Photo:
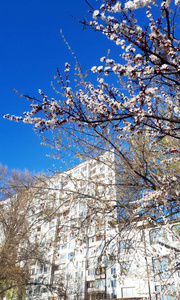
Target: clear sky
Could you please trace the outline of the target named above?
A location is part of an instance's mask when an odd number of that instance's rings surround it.
[[[25,99],[19,97],[13,91],[14,88],[20,93],[28,94],[32,96],[38,96],[38,89],[42,89],[51,98],[52,89],[50,85],[56,72],[57,67],[63,71],[65,62],[71,62],[73,60],[60,34],[61,28],[66,38],[76,55],[82,66],[83,72],[98,64],[100,57],[107,54],[108,42],[99,33],[95,33],[89,29],[82,30],[82,26],[69,15],[69,13],[80,19],[90,15],[86,12],[90,9],[84,0],[33,0],[29,1],[25,0],[0,0],[0,7],[0,78],[0,139],[1,143],[0,148],[0,161],[3,165],[7,165],[9,169],[27,169],[38,172],[48,168],[53,169],[53,163],[58,169],[61,162],[45,156],[50,150],[40,145],[41,140],[35,135],[31,126],[21,123],[17,123],[3,119],[2,115],[7,113],[20,115],[24,111],[29,109]],[[91,0],[90,3],[97,8],[102,1]]]

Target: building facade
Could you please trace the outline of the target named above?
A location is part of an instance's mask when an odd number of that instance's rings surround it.
[[[45,300],[55,299],[81,300],[108,299],[113,298],[134,299],[167,300],[179,299],[180,283],[180,242],[179,238],[180,226],[178,222],[171,223],[161,226],[151,224],[146,220],[131,223],[125,227],[121,221],[125,216],[120,216],[117,203],[116,166],[114,153],[109,152],[97,158],[85,162],[65,172],[55,175],[48,183],[47,193],[41,199],[37,200],[32,215],[33,232],[32,239],[40,243],[44,252],[45,260],[41,261],[33,261],[31,268],[31,282],[33,283],[27,291],[27,299],[32,300],[36,299]],[[47,218],[35,221],[36,215],[42,210],[47,213]]]

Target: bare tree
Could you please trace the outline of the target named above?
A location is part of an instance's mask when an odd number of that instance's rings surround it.
[[[38,225],[44,222],[45,215],[42,209],[35,213],[35,209],[39,200],[43,197],[45,184],[43,184],[45,177],[41,176],[32,176],[29,172],[9,171],[5,168],[1,166],[1,200],[0,204],[1,208],[0,225],[1,238],[0,255],[0,294],[2,298],[5,295],[19,300],[23,298],[30,283],[33,262],[48,263],[48,259],[44,256],[44,249],[42,249],[41,241],[36,238]],[[36,284],[31,281],[31,285]]]
[[[6,115],[5,118],[26,123],[34,124],[35,128],[42,136],[46,145],[53,147],[57,150],[57,155],[60,159],[67,150],[82,160],[91,159],[98,162],[105,151],[114,153],[114,164],[107,156],[101,163],[108,166],[109,174],[116,180],[106,181],[95,174],[84,180],[90,188],[82,191],[82,178],[78,180],[73,179],[76,192],[73,188],[72,194],[76,194],[87,202],[88,212],[83,223],[90,227],[91,219],[101,227],[100,216],[112,216],[109,225],[118,229],[118,236],[125,228],[131,231],[135,230],[141,233],[146,229],[159,227],[164,228],[173,236],[172,223],[179,219],[179,196],[180,188],[179,165],[180,113],[179,82],[179,37],[178,33],[179,13],[179,2],[159,1],[155,2],[150,1],[126,1],[123,6],[119,1],[104,1],[98,10],[90,6],[92,20],[80,21],[84,27],[88,26],[95,30],[99,31],[112,41],[112,53],[116,46],[121,58],[111,58],[109,54],[100,58],[101,64],[97,66],[92,66],[91,71],[97,75],[97,84],[93,84],[82,72],[79,62],[76,60],[79,80],[76,90],[71,87],[69,78],[70,64],[65,63],[65,77],[57,69],[57,83],[60,87],[60,92],[55,84],[54,88],[61,96],[60,100],[48,99],[44,92],[39,89],[40,99],[26,95],[27,100],[32,100],[30,111],[19,117]],[[177,270],[179,246],[176,242],[171,245],[164,239],[162,247],[175,251],[176,264],[171,264],[172,273]],[[148,278],[151,273],[149,261],[151,257],[150,250],[154,251],[153,247],[149,248],[144,247]],[[74,203],[74,197],[69,199],[72,192],[68,191],[63,199],[64,202]],[[52,130],[54,134],[52,141],[46,138],[45,130]],[[146,238],[143,234],[139,239],[146,246]],[[143,25],[139,15],[147,16]],[[154,263],[154,271],[159,270]],[[114,211],[117,217],[112,217]],[[82,225],[77,230],[83,230]]]

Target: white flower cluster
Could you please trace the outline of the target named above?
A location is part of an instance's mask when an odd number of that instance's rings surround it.
[[[86,123],[93,126],[105,121],[109,122],[114,120],[119,121],[118,129],[118,133],[122,131],[128,134],[141,134],[142,130],[154,138],[160,137],[168,134],[171,136],[180,137],[179,129],[180,121],[180,79],[180,43],[173,36],[174,29],[168,35],[167,28],[163,28],[163,17],[156,18],[156,14],[153,15],[151,9],[148,5],[154,1],[147,0],[133,0],[125,2],[124,6],[118,1],[109,1],[102,4],[99,10],[94,10],[93,15],[93,19],[89,24],[93,29],[101,31],[106,37],[117,45],[120,56],[115,59],[103,56],[100,60],[100,65],[92,66],[91,71],[97,75],[97,87],[83,79],[79,84],[83,85],[75,94],[70,84],[69,77],[70,65],[66,61],[64,73],[65,81],[59,73],[58,74],[63,91],[64,101],[48,100],[46,95],[40,90],[39,91],[42,98],[42,103],[33,101],[30,112],[25,113],[23,117],[19,117],[6,115],[5,117],[16,121],[24,120],[23,122],[34,124],[39,130],[52,129],[58,128],[68,121],[78,122],[78,126]],[[131,11],[145,6],[147,6],[147,10],[146,17],[148,21],[148,26],[144,28],[140,26],[141,22],[136,19],[135,11],[133,14]],[[119,88],[116,88],[105,82],[105,78],[113,82],[109,78],[111,75],[118,80]],[[165,1],[161,8],[161,13],[165,12],[169,4]],[[162,89],[161,83],[163,84],[165,93]]]
[[[93,19],[97,19],[97,17],[99,14],[99,10],[95,10],[93,13]]]
[[[125,9],[128,10],[134,10],[147,6],[155,1],[151,0],[137,0],[131,1],[132,0],[128,1],[125,4]]]

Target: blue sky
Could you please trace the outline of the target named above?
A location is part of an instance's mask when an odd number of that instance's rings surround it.
[[[46,157],[46,153],[49,153],[49,149],[40,145],[41,140],[35,135],[31,126],[20,123],[11,122],[2,118],[2,115],[8,113],[18,115],[28,109],[28,104],[25,99],[19,98],[17,94],[13,92],[13,89],[18,90],[20,94],[24,93],[33,96],[38,96],[38,89],[42,89],[50,98],[52,93],[51,82],[56,72],[57,67],[63,71],[66,60],[71,63],[73,59],[64,42],[60,34],[61,28],[66,38],[76,55],[82,66],[83,72],[98,64],[100,57],[107,54],[107,49],[110,43],[98,33],[95,33],[89,29],[82,30],[82,26],[69,15],[69,13],[80,19],[89,15],[87,12],[89,8],[84,0],[33,0],[29,1],[23,0],[2,0],[0,3],[0,26],[1,30],[0,45],[0,117],[0,139],[1,143],[0,152],[0,161],[3,165],[7,165],[9,169],[27,169],[38,172],[48,168],[53,169],[53,164],[58,168],[62,162]],[[91,4],[96,7],[102,2],[100,1],[91,0]]]

